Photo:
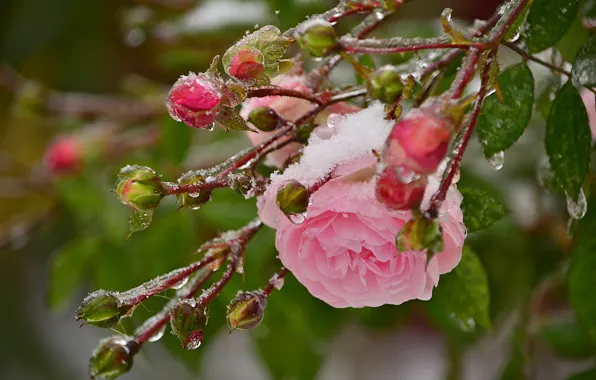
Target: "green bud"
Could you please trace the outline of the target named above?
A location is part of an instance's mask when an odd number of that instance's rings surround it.
[[[381,68],[380,68],[371,74],[368,79],[367,84],[368,93],[371,98],[375,99],[387,104],[393,104],[397,101],[403,90],[404,86],[401,80],[401,76],[394,66],[386,66]]]
[[[315,127],[315,125],[311,124],[304,124],[300,126],[299,126],[296,132],[296,136],[298,140],[301,144],[307,144],[310,136]]]
[[[165,195],[165,189],[157,173],[153,169],[143,166],[135,165],[131,166],[129,165],[121,169],[115,188],[116,194],[122,203],[125,204],[138,211],[145,211],[153,209],[157,207],[162,199]]]
[[[269,107],[264,106],[253,109],[248,116],[248,121],[254,125],[258,129],[265,132],[269,132],[274,130],[282,125],[282,119],[274,110]]]
[[[321,18],[316,18],[305,22],[298,26],[295,35],[297,41],[301,47],[315,57],[323,57],[328,55],[339,47],[339,45],[335,31],[331,23]]]
[[[190,208],[193,210],[197,210],[211,199],[211,190],[203,190],[193,193],[181,193],[176,195],[177,201],[181,208]],[[192,171],[185,174],[178,179],[178,183],[181,185],[198,184],[203,183],[209,175],[206,171],[199,170],[197,171]]]
[[[396,246],[400,252],[409,251],[416,251],[427,250],[430,255],[444,250],[444,244],[442,236],[442,229],[438,220],[421,215],[416,215],[414,218],[408,221],[396,237]]]
[[[192,350],[196,349],[201,345],[203,338],[203,330],[207,323],[208,319],[207,313],[203,307],[196,305],[195,299],[185,299],[179,301],[171,311],[170,323],[173,334],[177,336],[180,341],[183,348],[187,350]]]
[[[133,362],[133,357],[141,346],[130,338],[119,336],[113,336],[102,340],[94,352],[90,360],[89,367],[89,374],[91,379],[103,378],[104,379],[114,379],[126,373],[132,368]]]
[[[108,292],[104,290],[98,290],[88,295],[83,301],[76,311],[76,320],[84,320],[86,324],[91,324],[100,327],[110,327],[119,323],[121,318],[128,315],[132,310],[132,306],[128,305],[123,305],[117,297],[112,292]]]
[[[308,189],[296,181],[291,181],[282,186],[277,192],[276,201],[277,205],[286,216],[306,213],[310,195]]]
[[[264,316],[264,311],[267,304],[267,296],[261,291],[257,291],[253,292],[239,292],[228,306],[226,315],[228,324],[230,330],[246,330],[251,329],[259,325]]]

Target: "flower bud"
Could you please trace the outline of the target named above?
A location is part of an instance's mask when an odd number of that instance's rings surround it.
[[[404,167],[397,166],[395,167],[386,167],[377,178],[376,188],[375,191],[377,200],[391,210],[408,210],[418,208],[422,201],[427,183],[427,178],[417,174]]]
[[[121,318],[125,316],[131,311],[132,307],[129,305],[123,305],[117,297],[112,292],[108,292],[104,290],[98,290],[88,295],[83,301],[76,311],[76,320],[84,320],[86,324],[91,324],[100,327],[110,327],[117,324]]]
[[[203,330],[207,323],[208,319],[205,309],[197,305],[195,299],[185,299],[179,301],[171,311],[171,315],[170,322],[173,334],[177,336],[180,341],[183,348],[187,350],[193,350],[198,348],[202,342],[203,338]]]
[[[166,106],[171,117],[175,120],[186,124],[191,127],[208,129],[214,123],[222,108],[221,104],[223,96],[223,85],[219,79],[208,75],[189,73],[188,77],[184,75],[179,78],[172,87],[167,97]]]
[[[252,124],[258,129],[265,132],[269,132],[274,130],[282,125],[282,119],[272,108],[265,106],[253,109],[248,116],[248,121]]]
[[[370,75],[367,82],[368,95],[373,99],[375,99],[387,104],[394,104],[399,98],[404,88],[399,72],[392,66],[386,66],[377,70]]]
[[[277,205],[286,216],[288,216],[305,213],[307,211],[310,195],[308,189],[296,181],[290,181],[281,187],[277,192],[276,201]]]
[[[434,253],[439,252],[444,250],[444,245],[442,237],[442,230],[439,221],[436,219],[431,219],[421,215],[417,215],[414,219],[408,221],[396,237],[396,246],[400,252],[428,250],[429,252]]]
[[[192,193],[181,193],[176,195],[177,201],[181,208],[189,208],[193,210],[197,210],[209,201],[211,200],[211,191],[207,189]],[[180,177],[178,180],[179,185],[196,185],[204,182],[208,176],[207,172],[199,170],[189,172]]]
[[[417,114],[408,118],[408,115],[394,126],[387,141],[383,157],[386,164],[390,166],[399,165],[406,167],[416,172],[426,174],[431,174],[435,172],[440,163],[444,158],[447,152],[451,135],[446,121],[438,117],[422,114]]]
[[[51,173],[55,175],[65,175],[74,174],[81,168],[83,159],[83,153],[82,153],[79,139],[73,136],[63,136],[58,139],[48,147],[44,156],[44,164]]]
[[[249,330],[259,325],[264,316],[264,311],[267,304],[267,296],[261,291],[255,291],[251,292],[239,292],[233,300],[229,303],[226,314],[228,325],[231,330]]]
[[[138,211],[145,211],[156,208],[165,194],[165,189],[157,173],[153,169],[143,166],[135,165],[131,166],[129,165],[121,169],[116,184],[115,190],[117,196],[123,204],[125,204]]]
[[[262,53],[256,49],[245,46],[240,48],[232,47],[236,50],[228,68],[226,68],[226,72],[231,76],[241,81],[254,83],[257,82],[265,76]]]
[[[322,57],[326,56],[339,47],[339,45],[335,31],[331,23],[321,18],[317,18],[305,22],[298,26],[295,35],[295,37],[300,46],[307,51],[314,57]]]
[[[101,378],[108,379],[114,379],[126,373],[132,368],[134,356],[140,347],[138,343],[131,339],[121,336],[113,336],[102,340],[94,352],[90,360],[89,367],[89,375],[91,379]]]

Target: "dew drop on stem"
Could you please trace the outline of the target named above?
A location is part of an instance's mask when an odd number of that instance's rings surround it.
[[[297,213],[299,214],[289,215],[288,217],[291,222],[297,225],[298,225],[302,224],[305,220],[307,216],[306,213]]]
[[[172,288],[177,290],[180,289],[185,286],[188,282],[189,278],[187,277],[178,282],[172,286]]]
[[[155,342],[159,340],[164,336],[166,329],[167,325],[165,323],[161,328],[154,333],[148,340],[148,342]]]

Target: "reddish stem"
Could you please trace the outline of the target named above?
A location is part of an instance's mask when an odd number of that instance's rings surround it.
[[[457,76],[450,90],[452,99],[457,99],[461,97],[466,87],[473,78],[475,74],[476,68],[481,55],[481,51],[477,49],[472,49],[469,53],[462,67],[458,72]]]
[[[166,195],[170,195],[186,193],[197,193],[201,191],[208,190],[225,187],[229,185],[227,181],[223,180],[214,180],[214,181],[195,184],[189,184],[179,185],[175,184],[170,186],[166,188]]]
[[[323,104],[323,101],[312,95],[308,93],[296,90],[275,86],[262,86],[264,87],[252,88],[247,89],[247,98],[257,97],[258,98],[272,96],[283,96],[304,99],[319,105]]]
[[[481,76],[481,85],[468,122],[464,130],[464,134],[455,150],[455,154],[451,160],[439,187],[438,191],[432,196],[428,213],[432,217],[438,216],[438,210],[445,198],[448,190],[452,183],[454,177],[459,168],[462,159],[476,124],[481,108],[483,102],[488,92],[488,87],[490,71],[490,65],[486,64],[483,68]],[[491,55],[495,54],[494,50]]]
[[[280,271],[275,274],[269,281],[263,292],[266,296],[269,296],[276,287],[278,281],[282,281],[289,272],[288,268],[282,267]]]

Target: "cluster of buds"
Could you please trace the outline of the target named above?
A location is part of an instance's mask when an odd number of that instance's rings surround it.
[[[387,140],[382,157],[381,171],[378,176],[376,191],[377,199],[391,209],[396,210],[406,210],[418,208],[423,198],[427,183],[427,176],[434,174],[447,153],[451,137],[455,132],[455,121],[430,101],[431,106],[412,110],[395,124]]]

